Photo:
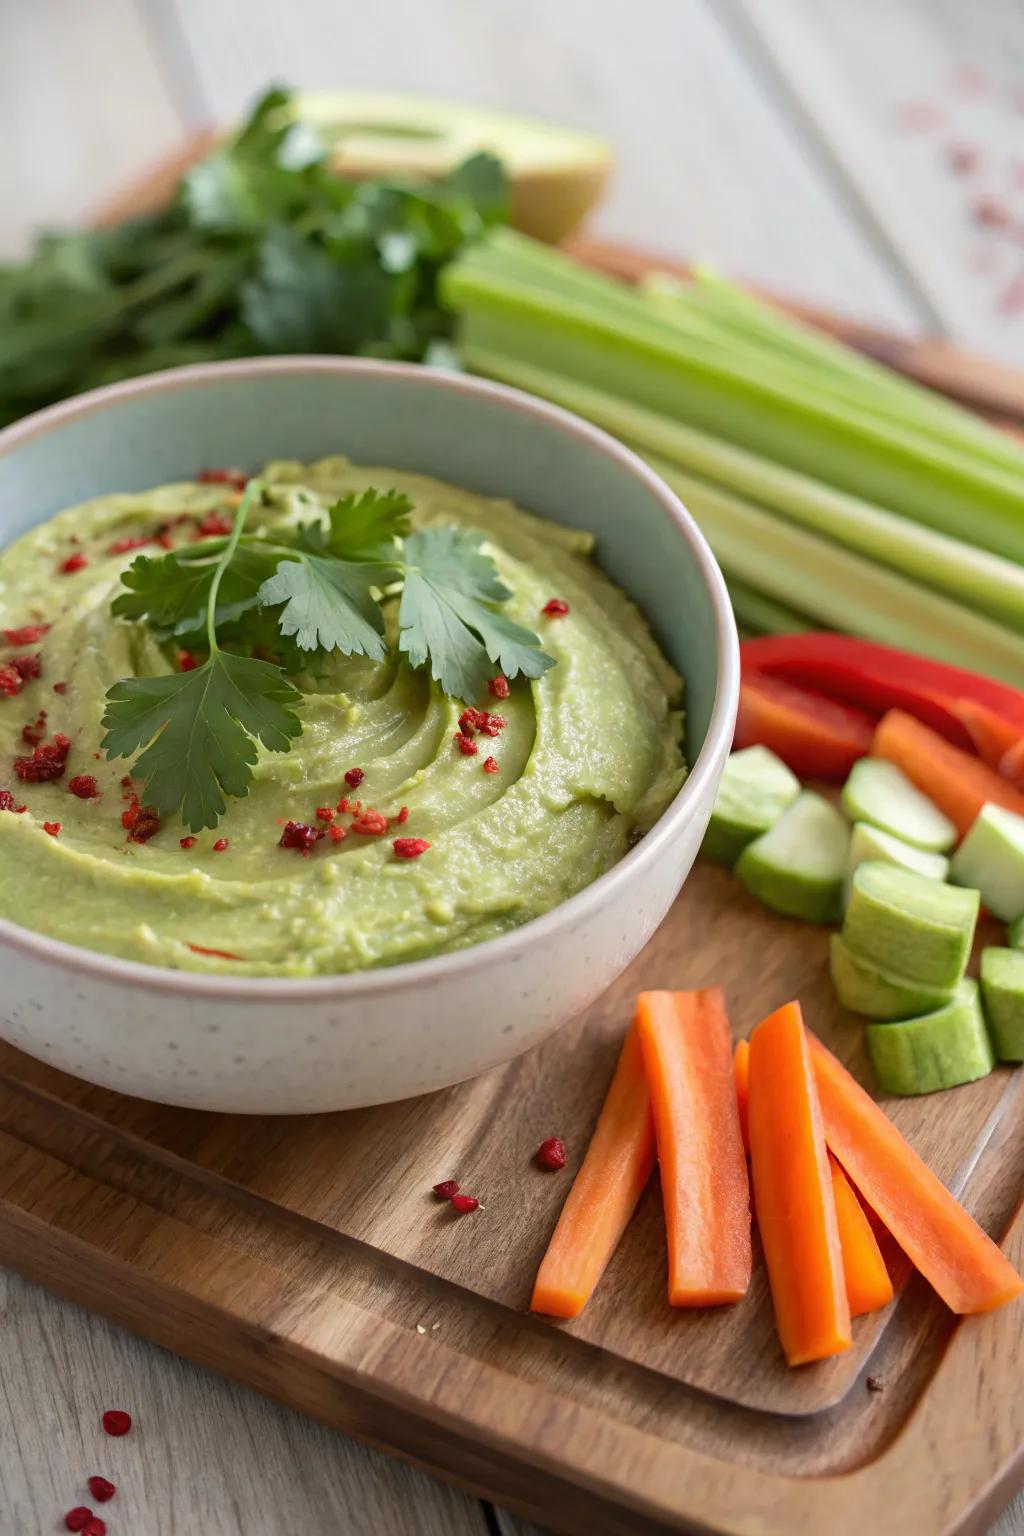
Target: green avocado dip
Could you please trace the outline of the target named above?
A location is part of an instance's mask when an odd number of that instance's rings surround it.
[[[502,611],[534,632],[555,664],[536,679],[501,677],[480,699],[456,700],[391,647],[384,662],[330,651],[315,675],[299,675],[301,732],[285,752],[257,747],[248,796],[228,799],[219,825],[194,833],[176,817],[149,817],[145,781],[130,779],[131,761],[109,760],[101,748],[107,691],[122,679],[156,677],[194,665],[194,658],[138,621],[112,617],[111,602],[138,550],[185,549],[206,531],[228,528],[240,495],[229,484],[198,481],[105,497],[60,514],[0,554],[0,916],[68,943],[158,966],[206,972],[291,977],[343,973],[419,959],[494,938],[555,907],[610,868],[665,810],[686,776],[681,749],[681,680],[663,657],[637,609],[593,564],[591,536],[422,476],[365,468],[335,456],[310,465],[274,462],[261,475],[265,490],[249,521],[260,537],[325,514],[338,498],[370,486],[393,488],[411,499],[413,530],[452,526],[476,530],[511,596]],[[467,704],[481,712],[482,728],[459,726]],[[384,598],[388,636],[398,621]]]

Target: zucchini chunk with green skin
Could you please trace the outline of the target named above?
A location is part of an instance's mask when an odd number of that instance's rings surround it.
[[[898,766],[884,760],[868,757],[854,763],[842,793],[842,807],[851,821],[869,823],[920,849],[942,853],[954,846],[957,836],[956,827],[937,806],[916,788]]]
[[[868,1049],[880,1089],[889,1094],[912,1096],[950,1088],[985,1077],[995,1066],[995,1058],[982,1012],[977,982],[964,980],[950,1001],[938,1010],[903,1022],[869,1024],[865,1030]]]
[[[996,916],[1009,923],[1024,915],[1024,817],[990,802],[982,808],[952,860],[951,879],[958,884],[980,890],[982,904]]]
[[[921,849],[877,827],[859,821],[852,829],[848,863],[846,896],[848,901],[854,871],[860,864],[872,860],[888,863],[938,881],[945,881],[949,873],[950,861],[945,855]]]
[[[736,865],[736,873],[752,895],[774,910],[810,922],[825,924],[839,918],[843,879],[848,853],[849,829],[841,813],[826,799],[805,789],[771,829],[746,846]]]
[[[1001,1061],[1024,1062],[1024,951],[991,947],[982,950],[980,972],[985,1013],[995,1052]]]
[[[702,854],[712,861],[732,866],[746,845],[771,828],[800,793],[800,782],[787,765],[766,747],[755,745],[732,754],[725,765],[715,804],[701,850]]]
[[[951,999],[954,989],[928,988],[892,974],[888,974],[857,958],[848,948],[839,934],[833,934],[830,943],[830,973],[838,1000],[844,1008],[876,1021],[887,1022],[906,1019],[941,1007]]]
[[[842,934],[845,943],[857,959],[884,972],[930,988],[952,989],[962,978],[970,952],[980,903],[979,892],[947,885],[876,860],[861,864],[854,873]]]

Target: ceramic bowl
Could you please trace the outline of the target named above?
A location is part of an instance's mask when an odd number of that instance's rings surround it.
[[[638,602],[686,684],[688,781],[656,825],[623,860],[582,892],[514,932],[461,952],[367,973],[303,980],[228,978],[157,969],[81,949],[0,920],[0,1036],[39,1059],[110,1089],[173,1104],[220,1111],[290,1113],[336,1110],[404,1098],[474,1076],[531,1047],[592,1002],[639,952],[674,901],[698,850],[732,738],[738,689],[737,635],[721,575],[699,530],[676,496],[633,454],[574,416],[520,392],[459,375],[412,366],[327,358],[281,358],[220,363],[169,371],[87,394],[27,418],[0,433],[0,543],[4,544],[60,509],[100,494],[141,489],[186,477],[206,463],[258,464],[269,457],[313,458],[340,451],[354,460],[427,473],[482,493],[507,497],[553,520],[595,531],[601,565]]]

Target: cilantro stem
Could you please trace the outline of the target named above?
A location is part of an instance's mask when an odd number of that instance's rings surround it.
[[[255,479],[248,481],[236,514],[232,532],[219,558],[208,596],[207,611],[207,631],[210,654],[215,654],[219,648],[216,639],[216,609],[221,580],[238,547],[250,507],[255,499],[262,491],[262,482]]]

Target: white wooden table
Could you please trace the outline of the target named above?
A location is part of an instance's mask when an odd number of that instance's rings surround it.
[[[0,254],[20,253],[35,227],[72,224],[193,129],[233,116],[267,81],[419,90],[534,111],[597,129],[618,147],[619,175],[595,230],[679,255],[712,257],[724,270],[904,332],[938,331],[976,350],[1024,366],[1024,305],[1013,297],[1024,269],[1024,0],[577,0],[392,0],[376,6],[329,0],[0,0]],[[352,1536],[530,1536],[523,1524],[128,1335],[0,1271],[0,1536],[56,1532],[63,1510],[89,1499],[82,1479],[94,1470],[113,1478],[121,1492],[102,1512],[114,1536],[314,1536],[338,1530]],[[102,1409],[128,1405],[138,1426],[126,1440],[109,1440],[98,1427]],[[1024,1536],[1024,1503],[1000,1521],[997,1536]],[[982,223],[986,198],[1006,212],[1006,230]]]

